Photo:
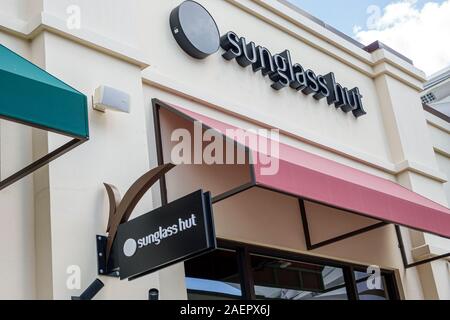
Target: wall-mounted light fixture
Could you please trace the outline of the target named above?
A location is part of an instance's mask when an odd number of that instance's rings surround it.
[[[104,284],[101,280],[97,279],[83,292],[83,293],[81,296],[77,297],[72,297],[72,300],[92,300],[101,290],[104,286]]]
[[[149,290],[149,300],[151,301],[155,301],[159,300],[159,290],[155,288],[153,288]]]
[[[117,111],[119,112],[130,113],[130,95],[127,93],[111,87],[105,86],[100,86],[95,90],[93,100],[93,108],[98,111],[102,112],[106,112],[106,110]]]

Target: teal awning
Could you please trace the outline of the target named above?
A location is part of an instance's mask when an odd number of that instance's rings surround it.
[[[0,44],[0,117],[35,127],[75,137],[86,139],[89,135],[87,109],[87,97],[30,62]]]
[[[87,102],[87,97],[81,93],[45,71],[2,45],[0,45],[0,118],[48,131],[54,132],[74,138],[73,140],[21,170],[12,176],[0,182],[0,190],[1,190],[52,161],[82,143],[89,139],[89,132]]]

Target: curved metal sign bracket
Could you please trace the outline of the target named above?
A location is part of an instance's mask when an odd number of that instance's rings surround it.
[[[149,189],[167,173],[176,166],[172,164],[165,164],[151,170],[138,179],[128,190],[122,199],[120,193],[116,187],[110,184],[104,184],[108,195],[110,208],[107,228],[108,236],[106,240],[106,247],[104,251],[105,257],[103,268],[99,265],[100,273],[103,274],[107,271],[112,250],[119,226],[124,223],[128,222],[129,219],[136,206]],[[98,250],[101,258],[103,254],[102,250]],[[98,241],[101,241],[101,237],[98,237]]]

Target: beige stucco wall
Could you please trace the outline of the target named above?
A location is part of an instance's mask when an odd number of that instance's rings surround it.
[[[430,134],[433,148],[439,170],[446,176],[447,181],[444,185],[444,190],[447,201],[450,205],[450,123],[441,118],[435,116],[428,112],[425,112],[425,116]],[[450,263],[438,262],[433,265],[436,283],[438,283],[439,292],[444,297],[449,297],[450,292],[449,287],[447,284],[450,283]],[[443,254],[449,252],[450,240],[446,240],[441,238],[437,238],[433,237],[429,242],[432,247],[430,251],[433,251],[433,254]]]
[[[269,48],[274,54],[290,48],[294,60],[319,73],[335,72],[338,81],[349,87],[358,86],[363,94],[367,116],[357,119],[293,90],[273,91],[268,80],[216,54],[203,61],[193,60],[179,48],[172,36],[168,24],[168,14],[181,1],[109,0],[90,1],[78,0],[5,0],[0,9],[0,42],[33,61],[90,97],[98,85],[110,85],[131,94],[131,114],[99,113],[89,108],[91,140],[31,177],[0,193],[0,210],[6,212],[8,224],[0,233],[2,249],[0,272],[11,275],[0,289],[0,298],[46,298],[65,299],[80,293],[66,288],[67,266],[78,265],[82,271],[82,286],[86,287],[96,276],[95,234],[105,234],[108,207],[103,182],[114,183],[123,194],[134,180],[156,164],[151,99],[159,98],[243,127],[272,127],[281,129],[283,142],[399,183],[440,203],[448,206],[448,185],[444,185],[448,171],[448,133],[431,125],[421,106],[419,96],[424,73],[382,49],[370,54],[358,48],[273,0],[200,0],[216,19],[222,33],[231,30]],[[409,299],[435,298],[450,299],[448,262],[442,261],[417,269],[403,270],[393,228],[387,227],[361,237],[319,250],[316,254],[367,264],[376,263],[399,272],[405,297]],[[274,209],[262,219],[250,210],[225,221],[220,220],[221,209],[217,207],[218,229],[221,236],[294,251],[304,252],[297,212],[280,220]],[[55,148],[65,142],[63,138],[17,127],[1,122],[1,177],[14,165],[25,163],[38,154]],[[179,265],[131,283],[102,278],[107,285],[98,298],[145,299],[149,287],[160,287],[162,298],[185,298],[183,265]],[[430,243],[439,250],[450,249],[449,242],[414,233],[413,247]],[[68,6],[74,4],[81,8],[81,30],[67,29]],[[134,214],[142,214],[158,204],[158,190],[151,190]],[[245,237],[235,228],[255,219],[259,222],[248,226]],[[268,237],[261,234],[267,223],[277,222]],[[272,205],[290,206],[284,199],[274,199]]]
[[[427,112],[426,112],[425,116],[426,116],[428,127],[432,141],[432,143],[434,150],[439,169],[445,174],[448,180],[450,180],[450,123]],[[446,192],[447,201],[450,203],[450,183],[448,182],[444,184],[444,188]]]
[[[65,285],[66,279],[65,269],[70,265],[78,265],[82,267],[84,284],[96,277],[96,251],[94,243],[96,234],[104,234],[107,221],[107,200],[102,182],[113,183],[124,194],[134,181],[149,169],[148,150],[142,94],[142,86],[140,68],[50,34],[46,34],[46,46],[59,49],[47,53],[47,70],[58,77],[63,78],[73,86],[88,94],[93,92],[96,87],[103,84],[122,89],[131,95],[131,114],[110,113],[104,114],[96,112],[90,108],[90,132],[91,140],[66,156],[63,160],[51,164],[49,169],[53,256],[53,280],[54,294],[56,298],[65,298],[69,293]],[[158,275],[152,275],[138,282],[127,283],[105,278],[106,289],[101,296],[108,298],[146,299],[148,289],[158,285]],[[152,198],[150,193],[137,207],[134,216],[147,212],[152,208]],[[65,140],[52,135],[49,139],[49,147],[53,148],[62,144]]]
[[[3,217],[0,235],[0,272],[5,275],[0,292],[0,299],[11,299],[34,298],[36,289],[35,284],[35,255],[34,206],[33,177],[28,177],[4,191],[0,192],[0,211]],[[19,169],[29,164],[33,158],[32,130],[27,127],[1,120],[0,125],[0,178],[5,179]],[[33,57],[32,48],[28,43],[4,33],[0,33],[2,43],[29,59]]]
[[[222,33],[232,30],[258,44],[266,46],[275,54],[289,48],[294,61],[323,74],[333,70],[340,82],[350,87],[359,86],[365,96],[366,106],[371,116],[358,119],[329,107],[324,101],[318,102],[294,90],[286,89],[275,93],[270,87],[270,80],[252,72],[251,68],[243,69],[234,61],[226,62],[219,53],[203,61],[198,61],[181,52],[173,37],[165,19],[160,16],[167,17],[179,1],[165,1],[158,10],[145,9],[150,15],[145,29],[152,29],[157,39],[166,39],[170,41],[148,41],[146,49],[151,55],[152,66],[143,73],[151,78],[153,73],[161,73],[169,79],[187,85],[200,91],[204,90],[214,97],[215,101],[224,101],[226,109],[237,112],[242,115],[262,122],[275,128],[281,128],[293,135],[301,137],[310,137],[316,141],[323,141],[342,149],[371,155],[381,161],[390,161],[390,156],[374,82],[367,76],[339,62],[334,58],[298,40],[286,33],[251,15],[243,13],[238,7],[231,5],[226,1],[203,1],[215,18]],[[153,43],[157,44],[158,50],[151,49]]]
[[[450,157],[447,156],[439,153],[436,153],[436,159],[437,159],[440,170],[448,176],[450,176]],[[445,188],[447,199],[450,203],[450,185],[448,182],[445,184]]]

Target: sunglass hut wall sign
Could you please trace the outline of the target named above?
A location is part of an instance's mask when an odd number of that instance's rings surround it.
[[[184,51],[191,56],[198,59],[203,59],[217,52],[221,46],[224,52],[222,56],[227,60],[235,60],[243,68],[251,66],[254,72],[260,72],[264,77],[268,76],[272,82],[272,89],[279,90],[289,87],[306,95],[312,95],[314,99],[319,100],[326,99],[328,105],[332,105],[346,113],[351,113],[357,118],[366,114],[362,100],[362,96],[358,87],[351,89],[343,86],[336,81],[334,73],[331,72],[325,75],[318,75],[313,70],[304,68],[301,64],[293,62],[290,52],[286,50],[282,53],[273,55],[268,49],[244,38],[231,31],[221,37],[216,23],[208,11],[201,5],[193,1],[186,1],[172,11],[170,21],[172,32],[177,42]]]

